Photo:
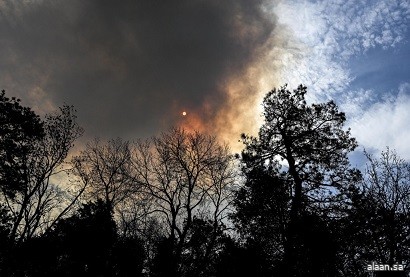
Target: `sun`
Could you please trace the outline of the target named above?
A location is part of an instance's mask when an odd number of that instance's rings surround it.
[[[182,113],[183,116],[186,116],[187,114],[184,110]]]

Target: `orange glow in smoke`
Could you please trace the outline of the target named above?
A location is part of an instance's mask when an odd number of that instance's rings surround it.
[[[178,127],[185,129],[185,131],[190,132],[198,131],[202,132],[206,132],[206,126],[200,113],[190,113],[188,117],[186,111],[182,112],[183,119],[180,119],[178,123],[177,124]]]

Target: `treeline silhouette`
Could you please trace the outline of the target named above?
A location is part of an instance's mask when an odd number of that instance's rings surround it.
[[[349,164],[348,156],[358,145],[348,130],[343,129],[346,118],[333,101],[308,105],[305,100],[306,88],[302,85],[293,90],[283,87],[271,91],[263,98],[264,122],[255,138],[244,134],[240,137],[245,146],[241,154],[232,155],[226,145],[222,144],[213,136],[176,128],[147,140],[125,141],[119,138],[107,141],[93,140],[75,154],[70,154],[75,142],[83,133],[76,120],[74,107],[64,106],[57,112],[41,118],[15,98],[8,98],[2,90],[0,98],[0,276],[224,276],[406,276],[410,259],[410,164],[388,148],[377,158],[366,152],[367,168],[361,172]],[[403,271],[367,271],[371,263],[402,267]]]

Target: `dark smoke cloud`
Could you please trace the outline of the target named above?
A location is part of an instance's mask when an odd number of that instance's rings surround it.
[[[89,136],[136,137],[151,135],[181,122],[180,111],[186,110],[196,118],[198,127],[216,124],[228,126],[232,116],[221,118],[222,110],[233,111],[231,105],[246,105],[248,93],[251,100],[253,91],[242,92],[241,103],[230,101],[227,86],[248,72],[249,67],[255,64],[271,38],[275,23],[270,15],[262,11],[264,1],[252,0],[191,0],[169,1],[142,0],[102,1],[34,1],[23,4],[12,0],[0,2],[0,86],[6,89],[9,95],[17,95],[40,112],[46,112],[65,103],[74,105],[79,113],[79,119]]]

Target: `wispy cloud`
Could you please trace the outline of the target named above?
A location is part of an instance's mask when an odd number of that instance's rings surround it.
[[[294,86],[301,82],[307,85],[311,93],[311,101],[321,101],[331,98],[338,102],[342,110],[346,111],[352,132],[362,146],[379,151],[388,146],[395,148],[402,155],[410,160],[410,147],[407,143],[410,133],[408,122],[410,118],[410,101],[408,80],[404,80],[400,88],[394,87],[381,92],[376,83],[367,83],[365,88],[349,86],[356,77],[354,72],[362,73],[351,67],[353,61],[358,60],[374,49],[380,49],[386,53],[395,51],[398,46],[408,43],[407,31],[410,18],[410,2],[398,0],[385,1],[381,0],[347,0],[317,1],[291,0],[280,2],[276,8],[279,23],[289,34],[281,72],[284,80]],[[361,68],[373,73],[379,72],[384,76],[383,67],[369,68],[364,64]]]
[[[349,59],[376,47],[391,48],[404,41],[404,37],[410,17],[410,2],[397,0],[387,1],[344,0],[320,1],[293,0],[280,2],[276,8],[279,23],[291,33],[289,37],[291,47],[285,57],[282,73],[284,81],[293,84],[302,82],[306,84],[316,93],[317,97],[335,97],[346,89],[355,76],[351,74],[348,64]]]

